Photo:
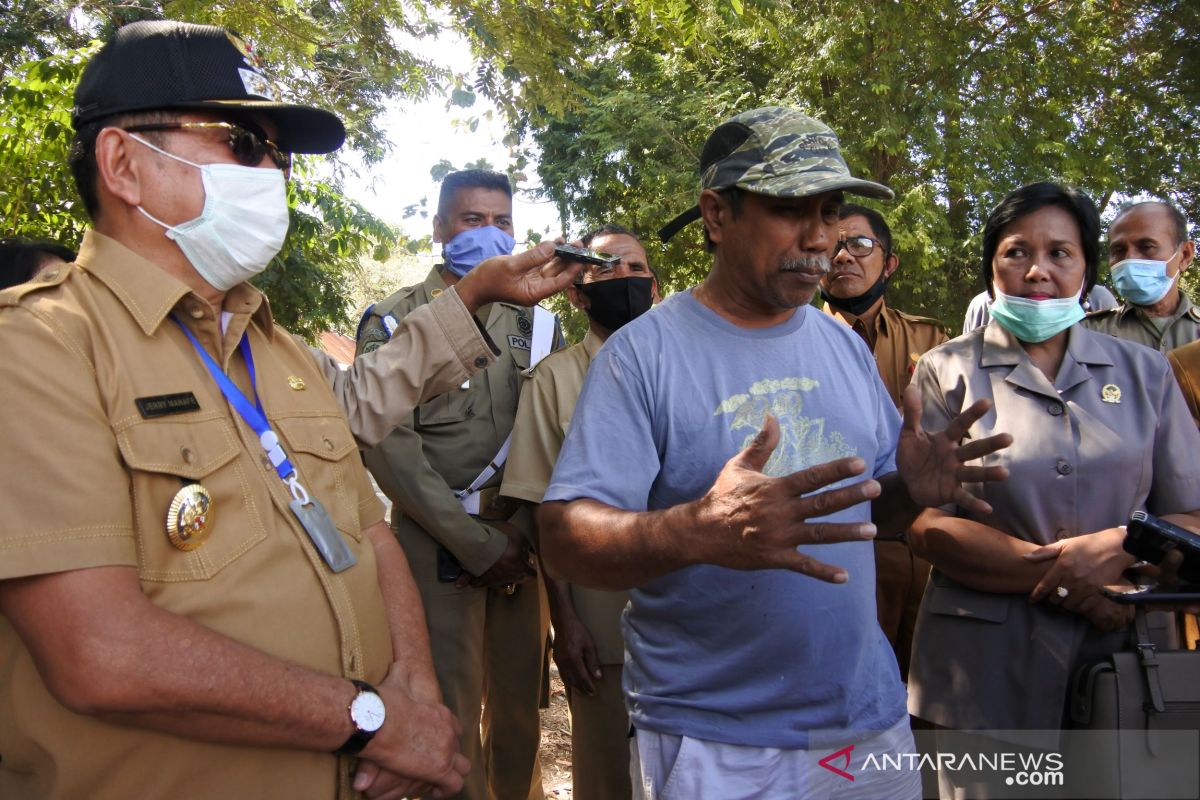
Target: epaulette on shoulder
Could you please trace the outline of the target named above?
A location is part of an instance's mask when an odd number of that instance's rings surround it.
[[[897,314],[906,320],[914,323],[931,325],[939,328],[943,327],[941,322],[936,319],[924,316],[917,315],[902,311],[898,309],[893,309]]]
[[[31,294],[61,285],[71,276],[72,268],[66,264],[60,264],[43,271],[30,281],[12,286],[0,291],[0,307],[10,307],[20,305],[22,299]]]
[[[1113,315],[1120,311],[1120,306],[1112,308],[1090,311],[1086,313],[1085,317],[1089,319],[1098,319]]]
[[[1196,306],[1193,306],[1188,309],[1188,315],[1192,317],[1196,321],[1200,322],[1200,307]]]

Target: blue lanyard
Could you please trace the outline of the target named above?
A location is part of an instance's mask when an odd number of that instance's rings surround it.
[[[297,472],[280,445],[276,433],[271,429],[256,391],[256,374],[252,352],[245,334],[241,338],[239,348],[246,363],[254,396],[254,405],[221,369],[186,326],[176,318],[172,318],[187,337],[226,399],[234,409],[259,437],[259,442],[279,476],[290,488],[295,499],[302,499],[304,503],[308,502],[308,494],[298,482]]]

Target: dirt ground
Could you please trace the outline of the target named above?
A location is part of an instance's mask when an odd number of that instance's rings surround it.
[[[571,751],[570,725],[565,691],[556,666],[551,659],[550,672],[550,707],[541,711],[542,735],[539,754],[542,768],[543,787],[547,800],[569,800],[572,796]]]

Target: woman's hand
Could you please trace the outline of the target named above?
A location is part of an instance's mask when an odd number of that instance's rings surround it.
[[[1120,582],[1124,571],[1134,563],[1135,558],[1121,547],[1126,533],[1123,528],[1115,527],[1058,541],[1030,552],[1023,557],[1032,562],[1054,561],[1052,565],[1035,587],[1030,596],[1031,603],[1045,599],[1070,611],[1081,612],[1082,605],[1090,598],[1097,598],[1102,587]]]
[[[1134,606],[1119,604],[1100,594],[1096,594],[1087,598],[1080,603],[1077,612],[1086,618],[1096,628],[1105,632],[1111,632],[1125,629],[1132,622],[1135,612]],[[1112,588],[1119,589],[1132,588],[1132,584],[1127,581],[1121,581]]]

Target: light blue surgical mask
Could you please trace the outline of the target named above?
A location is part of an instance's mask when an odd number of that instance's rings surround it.
[[[1174,288],[1176,276],[1167,276],[1167,266],[1170,260],[1124,259],[1111,267],[1111,272],[1115,286],[1123,299],[1135,305],[1144,306],[1154,305],[1165,297]]]
[[[1077,295],[1058,299],[1035,300],[1007,295],[995,290],[995,298],[990,308],[990,316],[1022,342],[1038,343],[1050,338],[1084,318],[1085,313]]]
[[[443,245],[443,255],[447,269],[459,277],[463,277],[472,269],[486,259],[494,256],[511,254],[516,242],[512,236],[495,226],[483,226],[462,231],[456,235]]]

